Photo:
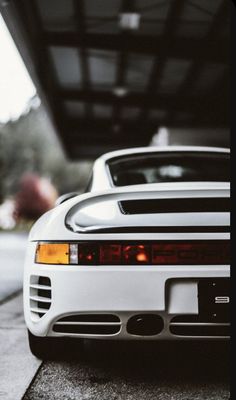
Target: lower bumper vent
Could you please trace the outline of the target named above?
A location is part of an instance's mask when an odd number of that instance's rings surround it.
[[[61,318],[53,326],[53,331],[56,332],[68,334],[83,335],[88,335],[105,336],[114,335],[119,333],[121,328],[121,322],[119,318],[115,315],[111,314],[77,314]]]
[[[190,315],[188,316],[184,315],[182,316],[178,316],[173,318],[170,323],[170,332],[175,335],[182,336],[205,337],[222,337],[226,338],[230,337],[230,322],[210,322],[206,320],[201,319],[197,316]]]
[[[30,309],[33,314],[34,318],[36,316],[41,318],[50,308],[52,299],[51,292],[51,282],[49,278],[48,277],[40,276],[31,276],[30,279]]]

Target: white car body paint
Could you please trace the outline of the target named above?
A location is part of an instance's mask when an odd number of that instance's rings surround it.
[[[108,227],[142,226],[157,227],[172,227],[174,232],[131,232],[99,233],[83,229],[91,217],[91,226],[100,228],[102,224],[106,226],[106,219],[102,213],[93,218],[89,214],[89,207],[101,207],[107,211],[112,204],[124,199],[169,199],[218,197],[225,198],[230,197],[230,187],[228,182],[199,182],[165,183],[137,185],[116,188],[112,187],[105,162],[112,157],[136,152],[169,151],[229,152],[227,149],[191,147],[171,147],[166,148],[147,148],[131,149],[109,153],[99,158],[94,165],[92,191],[75,197],[63,203],[45,214],[35,223],[30,232],[24,272],[24,311],[27,328],[36,336],[65,336],[104,339],[159,340],[164,339],[173,340],[196,339],[195,335],[173,335],[170,330],[172,318],[179,315],[199,315],[198,290],[199,279],[208,278],[230,278],[230,265],[222,265],[48,265],[35,263],[35,257],[37,242],[42,241],[68,242],[73,241],[109,241],[132,240],[142,241],[179,240],[230,240],[229,228],[230,222],[229,212],[214,212],[146,214],[143,219],[138,215],[123,215],[112,206],[114,215],[107,214]],[[87,314],[112,314],[119,318],[119,331],[114,334],[83,334],[54,332],[53,327],[61,318]],[[127,332],[127,323],[130,318],[140,314],[154,314],[163,318],[163,329],[157,335],[135,335]],[[37,298],[37,284],[35,280],[39,276],[47,276],[51,282],[51,306],[41,318],[32,310]],[[188,227],[193,226],[198,228],[196,232],[175,232],[175,226]],[[73,211],[72,225],[70,229],[64,224],[71,212]],[[216,336],[207,335],[208,339],[225,338],[224,336]],[[206,226],[216,228],[211,232],[203,230]],[[227,228],[222,230],[217,231],[217,227]],[[198,339],[207,338],[198,334]],[[86,222],[80,226],[82,220]]]

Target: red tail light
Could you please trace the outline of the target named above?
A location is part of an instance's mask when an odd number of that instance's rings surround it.
[[[78,264],[86,265],[89,264],[96,264],[98,261],[98,250],[96,244],[95,246],[91,244],[83,243],[85,244],[79,244],[78,247]]]
[[[151,262],[150,253],[150,246],[142,245],[141,244],[133,245],[106,244],[98,246],[100,250],[99,255],[99,263],[102,264],[146,264]]]
[[[78,243],[78,265],[85,265],[167,265],[221,265],[230,263],[230,250],[229,241],[224,240],[222,241],[173,241],[165,242],[167,241],[152,242],[154,243],[146,242],[138,243],[126,242],[112,243],[108,242],[94,243]]]

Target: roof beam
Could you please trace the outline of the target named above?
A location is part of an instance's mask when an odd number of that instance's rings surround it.
[[[99,118],[94,119],[78,118],[72,118],[74,119],[69,119],[66,125],[69,129],[66,133],[66,135],[73,131],[78,133],[78,135],[83,135],[83,131],[90,132],[90,136],[95,137],[99,132],[99,138],[110,139],[108,134],[109,130],[111,134],[113,131],[113,124],[109,118]],[[152,121],[148,120],[145,124],[141,125],[138,121],[121,121],[121,129],[118,137],[122,137],[122,132],[128,132],[128,136],[135,137],[139,136],[139,134],[146,136],[150,133],[156,132],[158,126],[164,123],[171,127],[171,126],[176,127],[176,126],[180,127],[187,126],[192,130],[192,124],[188,122],[180,121],[174,121],[170,126],[166,117],[158,119]],[[224,126],[224,121],[222,116],[213,114],[209,120],[209,115],[205,116],[201,119],[199,118],[194,127],[199,126]],[[215,124],[211,125],[213,121]],[[85,136],[84,140],[87,140]]]
[[[192,88],[200,74],[204,66],[209,60],[206,59],[207,53],[211,51],[210,49],[211,43],[215,41],[216,46],[218,42],[217,35],[217,31],[220,30],[221,26],[224,25],[228,15],[229,15],[229,6],[228,1],[222,0],[217,12],[209,29],[204,39],[205,44],[204,49],[203,56],[198,58],[195,62],[192,63],[192,67],[189,70],[185,79],[183,83],[180,87],[177,94],[181,97],[187,95],[185,94],[192,90]],[[224,63],[229,64],[229,46],[224,46],[224,50],[222,54],[220,54],[222,50],[220,47],[218,51],[220,56],[224,58]],[[169,116],[171,120],[175,112],[171,111]],[[200,111],[202,108],[200,105]]]
[[[179,93],[183,94],[191,88],[203,67],[207,62],[207,53],[211,51],[209,45],[210,47],[213,41],[217,46],[218,42],[215,37],[216,32],[225,22],[225,18],[227,17],[229,6],[227,1],[223,0],[213,21],[208,33],[204,39],[205,45],[203,53],[204,57],[198,58],[196,62],[192,66],[188,73],[186,78],[179,90]],[[221,55],[221,48],[218,49],[219,56],[224,58],[224,63],[228,64],[229,60],[229,49],[224,43],[224,50]]]
[[[84,38],[86,31],[84,12],[84,4],[83,0],[78,1],[74,0],[73,4],[74,8],[75,17],[76,33],[77,38]],[[81,67],[82,77],[82,83],[83,87],[85,90],[89,89],[90,83],[89,70],[87,54],[86,47],[87,46],[83,45],[78,50],[80,63]],[[86,111],[88,118],[92,113],[92,111],[90,106],[86,105]]]
[[[200,99],[196,97],[188,96],[184,96],[183,98],[179,98],[174,95],[150,95],[149,93],[141,92],[130,92],[121,98],[120,98],[115,95],[110,91],[100,90],[83,90],[75,88],[62,88],[57,90],[57,96],[65,100],[63,101],[69,100],[76,101],[80,101],[92,103],[111,104],[117,104],[133,106],[138,106],[143,107],[145,106],[150,107],[150,106],[156,109],[165,109],[174,106],[178,109],[182,109],[182,108],[186,111],[194,109],[199,105],[199,101],[202,101],[202,98]]]
[[[64,46],[80,48],[80,47],[107,50],[132,52],[136,53],[154,55],[160,55],[160,51],[163,56],[181,59],[197,59],[204,56],[207,61],[219,63],[225,63],[225,57],[227,54],[227,49],[225,49],[225,41],[220,39],[216,42],[215,40],[209,40],[207,44],[207,53],[203,45],[203,41],[199,39],[179,38],[173,37],[172,41],[167,46],[163,46],[163,36],[146,36],[129,35],[115,34],[87,33],[81,36],[73,32],[46,32],[44,31],[42,35],[42,40],[45,46]]]
[[[124,86],[126,69],[127,61],[127,55],[128,53],[125,44],[127,39],[128,40],[132,36],[128,30],[127,29],[125,30],[121,30],[120,37],[121,43],[121,47],[119,51],[118,58],[118,62],[116,68],[116,80],[115,84],[116,88],[121,88]],[[122,0],[120,10],[120,14],[127,12],[134,12],[134,0]],[[117,103],[113,108],[113,113],[112,118],[114,122],[115,123],[119,125],[119,123],[121,115],[121,108],[120,103]]]
[[[155,62],[154,63],[150,76],[147,89],[147,92],[152,93],[153,91],[157,93],[162,79],[165,68],[169,55],[166,54],[166,49],[172,46],[175,31],[178,21],[178,17],[180,16],[186,0],[174,0],[170,5],[164,30],[162,37],[162,43],[159,50],[156,54]],[[140,121],[148,119],[148,113],[149,111],[146,106],[141,112],[139,117]],[[192,58],[195,59],[196,55]]]
[[[162,38],[162,44],[160,48],[160,52],[156,54],[157,56],[150,77],[148,86],[148,90],[151,91],[155,90],[157,91],[160,84],[166,63],[167,59],[166,49],[170,47],[173,42],[174,35],[177,24],[178,18],[181,14],[183,7],[185,3],[185,0],[174,0],[171,4],[167,18],[164,31]]]
[[[63,108],[60,102],[55,102],[56,72],[47,48],[46,49],[42,42],[42,35],[43,29],[37,6],[35,0],[24,0],[26,1],[14,4],[21,19],[20,27],[22,30],[23,37],[25,36],[30,38],[31,42],[29,46],[29,53],[34,64],[35,72],[37,74],[40,88],[44,96],[46,107],[50,107],[50,116],[52,117],[52,121],[63,141],[64,124],[65,124]],[[21,24],[23,20],[23,25]]]
[[[211,96],[212,100],[209,104],[204,103],[200,102],[199,107],[196,111],[194,120],[194,124],[200,117],[201,120],[202,114],[206,116],[210,119],[216,118],[219,120],[220,118],[225,121],[225,125],[229,125],[229,121],[230,107],[229,103],[230,101],[230,79],[228,71],[226,71],[219,80],[213,88],[212,88],[210,93],[206,93],[206,95]]]

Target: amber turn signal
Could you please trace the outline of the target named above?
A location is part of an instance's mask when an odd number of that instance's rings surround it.
[[[37,245],[36,256],[36,260],[35,258],[36,263],[51,264],[69,264],[69,244],[63,243],[40,243]]]

